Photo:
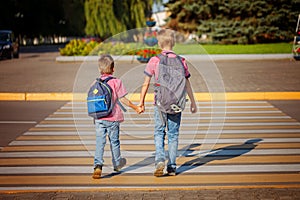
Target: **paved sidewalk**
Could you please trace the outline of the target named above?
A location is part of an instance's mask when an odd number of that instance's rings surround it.
[[[74,91],[74,83],[85,76],[97,77],[97,64],[94,62],[67,62],[63,63],[54,61],[59,56],[59,52],[49,53],[37,54],[33,53],[21,54],[20,59],[8,60],[4,60],[0,62],[1,67],[0,70],[1,77],[0,84],[0,93],[7,93],[11,92],[20,93],[69,93]],[[221,60],[213,62],[192,62],[198,65],[205,68],[215,67],[219,71],[214,71],[221,74],[216,78],[222,78],[226,92],[295,92],[300,91],[300,62],[289,59],[281,59],[277,60],[271,59],[264,59],[262,60]],[[143,78],[142,78],[145,65],[134,60],[134,62],[128,61],[117,61],[115,76],[122,78],[128,90],[139,83],[142,84]],[[201,71],[194,68],[190,64],[190,69],[192,76],[191,80],[194,92],[208,92],[206,85],[209,80],[205,80],[205,75]],[[134,77],[131,73],[134,68],[135,72]],[[133,77],[136,82],[132,84]],[[18,79],[18,84],[15,83]]]
[[[55,192],[46,192],[24,193],[0,194],[0,200],[15,200],[19,199],[26,200],[41,200],[39,199],[48,200],[84,200],[82,199],[95,200],[101,199],[108,200],[241,200],[283,200],[295,200],[299,199],[300,195],[300,189],[272,189],[266,188],[244,189],[219,189],[213,190],[209,189],[181,190],[157,190],[154,188],[146,190],[135,190],[137,191],[128,190],[116,191],[118,190],[110,191],[89,191],[63,192],[59,191]]]

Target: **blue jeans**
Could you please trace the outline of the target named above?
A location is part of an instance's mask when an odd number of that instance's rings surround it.
[[[100,165],[102,166],[104,162],[103,158],[105,143],[106,145],[106,136],[107,134],[110,141],[110,146],[112,157],[112,162],[114,167],[118,166],[121,158],[120,148],[119,131],[120,122],[115,121],[115,122],[108,121],[102,120],[95,120],[96,134],[96,146],[94,160],[94,165]]]
[[[166,158],[164,146],[166,146],[164,142],[166,133],[166,129],[167,127],[168,145],[168,157],[169,157],[167,165],[169,167],[175,168],[176,166],[176,161],[178,146],[178,141],[179,131],[181,119],[181,113],[173,114],[169,114],[160,112],[158,108],[155,106],[154,110],[155,126],[154,139],[156,151],[155,156],[155,161],[156,165],[159,162],[164,162]]]

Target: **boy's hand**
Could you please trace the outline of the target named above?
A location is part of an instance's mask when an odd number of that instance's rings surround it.
[[[137,106],[136,111],[139,115],[140,114],[143,112],[144,112],[142,107],[141,106]]]
[[[145,110],[145,109],[144,105],[140,104],[137,105],[140,110],[139,114],[143,113]]]
[[[197,108],[196,103],[191,103],[190,109],[191,113],[196,113],[197,112]]]

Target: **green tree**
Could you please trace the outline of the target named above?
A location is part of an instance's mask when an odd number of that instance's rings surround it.
[[[288,41],[292,40],[299,12],[300,4],[300,0],[280,0],[276,1],[270,0],[255,0],[251,1],[229,0],[171,0],[165,5],[172,13],[168,21],[168,26],[176,30],[187,33],[196,32],[200,35],[205,34],[209,35],[214,41],[224,43],[254,43]]]
[[[2,10],[0,13],[0,29],[10,29],[14,30],[17,34],[24,35],[28,37],[46,36],[53,35],[82,35],[84,32],[85,19],[83,6],[84,0],[45,0],[41,1],[37,0],[6,0],[1,2],[1,6]]]
[[[63,8],[63,18],[61,22],[65,26],[62,34],[70,36],[80,36],[85,34],[84,30],[86,22],[85,20],[84,7],[84,1],[86,0],[61,0],[61,5]]]
[[[91,35],[97,35],[102,38],[106,38],[124,31],[135,28],[140,28],[145,26],[146,19],[150,14],[152,10],[153,0],[146,1],[140,0],[85,0],[84,7],[85,14],[86,18],[86,25],[85,30],[86,34]]]

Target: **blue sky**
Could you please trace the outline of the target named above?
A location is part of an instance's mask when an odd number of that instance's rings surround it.
[[[158,7],[155,3],[153,6],[153,13],[160,11],[163,11],[164,10],[164,6],[162,6]],[[167,3],[169,1],[167,0],[163,0],[163,3]]]

